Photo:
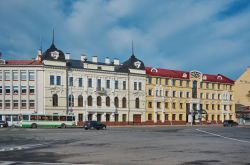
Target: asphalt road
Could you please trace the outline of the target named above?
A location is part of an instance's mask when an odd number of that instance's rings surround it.
[[[132,165],[137,164],[150,165],[167,164],[194,165],[221,164],[226,165],[231,164],[250,165],[250,128],[238,127],[228,128],[207,126],[203,127],[169,126],[163,126],[159,127],[135,127],[109,128],[106,130],[98,130],[70,129],[32,129],[10,128],[0,128],[0,164],[6,165],[29,164],[59,164],[101,164],[108,165],[117,164]]]

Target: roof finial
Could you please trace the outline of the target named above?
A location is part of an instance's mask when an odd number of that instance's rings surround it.
[[[133,40],[132,41],[132,54],[134,57],[134,51]]]
[[[42,52],[42,36],[40,34],[40,49]]]

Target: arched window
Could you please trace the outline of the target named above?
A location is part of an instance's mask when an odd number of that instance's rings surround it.
[[[127,107],[126,104],[126,99],[127,98],[123,97],[122,102],[122,108],[126,108]]]
[[[69,105],[69,107],[74,107],[74,96],[73,95],[69,95],[69,99],[68,97],[69,101],[68,99]]]
[[[110,97],[106,97],[106,106],[109,107],[110,105]]]
[[[78,97],[78,107],[83,107],[83,97],[84,96],[80,95]]]
[[[87,98],[88,102],[88,106],[92,106],[92,96],[88,96],[88,100]]]
[[[97,99],[97,106],[102,106],[102,101],[101,96],[98,96]]]
[[[118,97],[115,97],[114,100],[114,104],[117,109],[119,106],[119,101]]]
[[[53,94],[52,98],[53,102],[52,100],[53,103],[53,107],[57,107],[58,105],[58,95],[57,94]]]
[[[139,103],[140,105],[139,100],[139,98],[136,98],[135,103],[136,101],[136,108],[139,108]]]

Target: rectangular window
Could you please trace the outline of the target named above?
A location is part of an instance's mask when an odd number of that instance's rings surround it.
[[[213,103],[212,106],[212,110],[216,109],[213,107],[215,107]]]
[[[148,95],[151,96],[152,96],[152,89],[149,89],[148,91]]]
[[[13,100],[13,108],[16,109],[18,108],[18,100]]]
[[[207,90],[209,87],[209,83],[207,81],[206,86]]]
[[[92,88],[92,78],[88,78],[88,88]]]
[[[165,96],[168,97],[168,91],[166,89],[165,93]]]
[[[10,93],[10,86],[5,86],[5,94],[9,95]]]
[[[139,90],[142,90],[142,84],[143,83],[139,82]]]
[[[183,96],[183,92],[180,91],[180,98],[184,97]]]
[[[123,81],[123,90],[126,90],[126,81]]]
[[[25,86],[21,86],[21,92],[22,94],[26,94],[27,90],[27,87]]]
[[[61,85],[61,76],[56,76],[56,85]]]
[[[13,81],[18,81],[18,71],[13,71]]]
[[[10,81],[10,72],[8,71],[3,72],[5,73],[5,81]]]
[[[50,75],[50,85],[54,85],[54,75]]]
[[[203,83],[201,81],[200,83],[200,89],[204,88],[203,87]]]
[[[183,82],[184,81],[180,80],[180,86],[183,86]]]
[[[232,100],[232,95],[230,95],[230,100]]]
[[[165,85],[168,85],[168,79],[166,77],[165,81]]]
[[[184,115],[180,114],[179,115],[179,121],[182,121],[183,120],[182,116]]]
[[[224,106],[224,110],[227,110],[227,106],[225,104]]]
[[[158,96],[158,90],[156,90],[156,96]]]
[[[73,86],[73,77],[69,77],[69,86]]]
[[[106,80],[106,88],[109,89],[110,89],[110,80]]]
[[[0,107],[2,110],[2,100],[0,100]]]
[[[176,97],[176,91],[173,91],[173,97]]]
[[[0,93],[1,95],[3,91],[2,90],[2,86],[0,86]]]
[[[220,105],[218,105],[218,110],[220,110]]]
[[[189,87],[189,81],[186,82],[186,87]]]
[[[189,94],[189,92],[186,93],[188,99],[190,97]]]
[[[81,78],[79,78],[79,84],[78,82],[79,87],[83,87],[83,79]]]
[[[33,86],[29,86],[29,94],[34,94],[35,92],[35,87]]]
[[[172,79],[172,86],[176,86],[175,85],[176,80],[174,79]]]
[[[10,100],[5,100],[5,108],[8,109],[10,108]]]
[[[215,94],[212,94],[212,99],[216,98],[215,97]]]
[[[232,105],[229,105],[229,110],[232,110]]]
[[[165,109],[168,109],[169,107],[169,106],[168,102],[165,102]]]
[[[118,89],[119,87],[119,81],[117,80],[115,80],[115,89]]]
[[[183,109],[183,103],[180,103],[180,109]]]
[[[213,82],[212,84],[212,89],[216,88],[215,87],[215,84]]]
[[[176,103],[172,103],[173,110],[174,109],[176,108]]]
[[[27,80],[27,76],[26,71],[21,71],[21,76],[20,74],[21,80],[22,81],[26,81]]]
[[[222,95],[218,94],[218,100],[220,100],[220,96]]]
[[[26,100],[22,100],[21,103],[21,107],[22,109],[26,109],[27,103],[26,105]]]
[[[152,77],[149,77],[148,79],[148,83],[151,84],[152,84]]]
[[[176,114],[173,114],[172,116],[172,120],[176,120]]]
[[[29,104],[29,108],[32,109],[36,108],[35,107],[35,101],[34,100],[30,100]]]
[[[35,79],[35,72],[34,71],[30,71],[29,74],[29,79],[30,81],[34,81]]]
[[[99,90],[100,92],[101,88],[101,79],[97,79],[97,90]]]
[[[118,122],[119,120],[119,114],[115,114],[115,122]]]
[[[126,114],[123,114],[122,117],[122,121],[125,122],[126,122]]]
[[[18,91],[18,86],[13,86],[13,94],[16,95],[18,94],[19,90]]]
[[[209,104],[206,104],[206,109],[209,110]]]
[[[210,94],[206,93],[206,99],[209,99],[209,95]]]
[[[200,93],[200,97],[202,100],[203,97],[203,93]]]
[[[148,102],[148,108],[152,108],[152,102]]]
[[[160,114],[157,114],[157,121],[160,121]]]
[[[0,81],[4,80],[3,79],[3,75],[1,71],[0,72]]]
[[[157,102],[157,108],[160,109],[161,107],[161,102]]]
[[[169,119],[169,115],[167,114],[165,114],[165,121],[168,121]]]
[[[137,90],[137,82],[134,82],[134,90]]]

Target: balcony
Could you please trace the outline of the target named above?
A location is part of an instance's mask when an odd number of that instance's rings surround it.
[[[101,95],[106,95],[107,93],[107,92],[104,88],[98,87],[97,86],[96,91],[97,93]]]

